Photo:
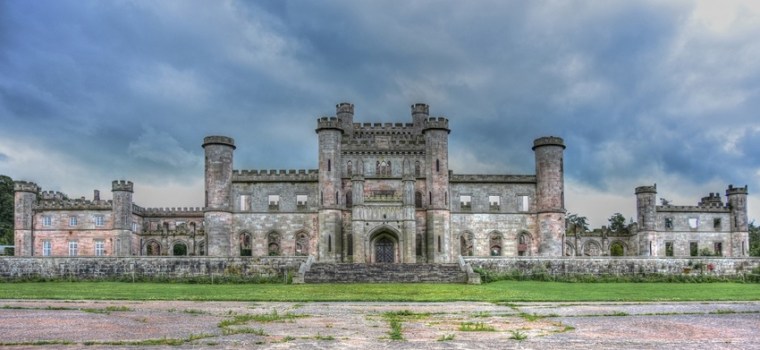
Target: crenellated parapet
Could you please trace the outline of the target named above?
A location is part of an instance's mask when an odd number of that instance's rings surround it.
[[[635,188],[635,194],[653,193],[655,194],[657,193],[657,189],[655,184],[654,186],[640,186]]]
[[[697,205],[700,207],[724,207],[724,205],[722,201],[722,199],[719,193],[709,193],[709,195],[705,197],[702,197],[700,202]]]
[[[121,180],[114,180],[112,183],[112,191],[131,192],[133,192],[133,184],[131,181]]]
[[[322,117],[317,120],[317,127],[316,131],[318,132],[322,130],[334,129],[335,130],[342,130],[340,120],[336,117]]]
[[[317,182],[319,179],[319,174],[317,169],[290,169],[288,170],[233,170],[232,179],[233,182]]]
[[[22,181],[15,181],[14,184],[14,191],[17,192],[22,192],[37,193],[41,190],[39,186],[35,183],[34,182]]]
[[[655,207],[657,212],[670,212],[693,213],[700,213],[704,212],[715,213],[726,213],[731,211],[727,206],[687,206],[667,205],[663,206],[659,205]]]
[[[452,174],[450,177],[450,183],[536,183],[536,175],[495,175],[489,174],[483,175],[477,174]]]
[[[93,201],[82,199],[43,199],[33,208],[37,211],[52,210],[111,210],[113,205],[111,200],[105,200]]]
[[[537,147],[546,146],[559,146],[563,148],[563,149],[566,147],[562,138],[554,136],[548,136],[544,137],[541,137],[534,140],[534,144],[533,149],[534,151]]]
[[[449,124],[449,120],[444,117],[430,117],[425,121],[424,130],[444,130],[450,133]]]
[[[145,217],[204,217],[204,212],[203,208],[197,207],[166,207],[164,208],[143,208],[139,214]]]
[[[55,200],[59,201],[68,200],[68,196],[65,194],[61,192],[57,191],[41,191],[40,196],[41,200]]]
[[[202,146],[204,148],[209,145],[220,145],[232,147],[233,151],[235,148],[235,143],[233,138],[225,136],[213,135],[205,137]]]
[[[726,190],[726,194],[727,196],[734,195],[747,195],[748,193],[748,188],[746,185],[743,187],[734,187],[733,185],[729,185],[728,189]]]

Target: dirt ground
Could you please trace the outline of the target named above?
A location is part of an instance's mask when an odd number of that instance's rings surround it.
[[[228,349],[253,348],[284,349],[372,349],[383,348],[406,349],[576,349],[599,348],[632,349],[668,348],[683,349],[760,349],[760,302],[703,303],[520,303],[499,305],[488,303],[457,302],[445,303],[390,303],[356,302],[330,303],[142,301],[52,301],[0,300],[0,348],[60,349],[137,348]],[[392,336],[392,322],[400,332]]]

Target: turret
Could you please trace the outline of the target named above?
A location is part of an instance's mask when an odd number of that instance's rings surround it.
[[[340,123],[342,128],[347,134],[351,134],[353,130],[354,105],[347,102],[343,102],[336,105],[336,115]]]
[[[330,261],[339,261],[341,257],[342,215],[340,198],[343,198],[341,176],[342,163],[341,150],[341,145],[343,133],[340,120],[334,117],[323,117],[318,120],[317,132],[319,141],[319,214],[320,236],[319,252],[320,258]],[[349,108],[344,104],[343,108]]]
[[[453,261],[455,252],[453,250],[451,235],[451,225],[449,203],[448,136],[450,132],[448,125],[448,119],[431,117],[425,120],[422,132],[425,138],[426,170],[425,168],[428,208],[426,221],[427,241],[425,245],[427,252],[428,263],[447,263]],[[417,108],[422,112],[427,113],[427,105],[416,104]]]
[[[29,256],[33,255],[33,223],[34,209],[40,189],[35,183],[24,181],[16,181],[14,184],[14,200],[15,204],[14,217],[14,234],[15,256]]]
[[[747,186],[741,187],[733,187],[733,185],[729,185],[728,189],[726,190],[726,194],[729,207],[730,208],[732,217],[731,222],[731,231],[748,232],[747,200],[748,190]]]
[[[112,181],[112,191],[113,199],[112,204],[113,228],[114,236],[117,238],[114,244],[114,254],[118,256],[126,256],[131,255],[132,237],[131,227],[132,219],[133,191],[133,184],[131,181],[119,180]]]
[[[535,139],[533,149],[535,154],[536,176],[536,196],[535,200],[539,231],[539,255],[548,256],[562,256],[563,250],[563,236],[565,232],[564,181],[564,172],[563,155],[565,147],[563,139],[558,137],[549,136]]]
[[[231,190],[233,166],[233,153],[235,149],[234,139],[224,136],[209,136],[204,138],[203,146],[205,153],[205,190],[206,198],[205,202],[204,225],[207,235],[208,256],[230,256],[231,239],[232,237]]]
[[[411,105],[411,111],[413,122],[414,127],[419,130],[423,128],[429,116],[429,105],[422,103],[418,103]]]
[[[647,256],[657,256],[656,242],[657,238],[656,233],[656,200],[657,190],[655,185],[651,186],[641,186],[636,188],[635,191],[637,202],[637,208],[639,248],[640,255]]]

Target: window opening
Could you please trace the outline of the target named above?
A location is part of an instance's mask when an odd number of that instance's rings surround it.
[[[690,251],[690,256],[694,257],[699,255],[698,244],[698,242],[691,242],[689,243]]]
[[[690,218],[689,217],[688,222],[690,229],[697,229],[699,224],[699,222],[698,218]]]
[[[489,205],[489,209],[492,211],[499,211],[500,209],[500,197],[498,196],[493,196],[493,195],[488,197]]]
[[[721,218],[714,218],[713,220],[713,224],[714,228],[716,231],[720,231],[722,226]]]
[[[722,242],[715,242],[714,245],[714,254],[717,256],[723,256],[722,247]]]
[[[518,197],[518,207],[520,212],[525,212],[529,211],[529,205],[530,197],[526,195],[521,195],[519,196]]]
[[[239,200],[240,211],[249,211],[250,209],[250,195],[240,195]]]
[[[308,197],[307,195],[296,195],[296,204],[298,209],[304,209],[307,207]]]
[[[279,210],[280,199],[280,195],[268,195],[268,206],[269,210]]]
[[[666,242],[665,243],[665,255],[669,257],[675,256],[674,255],[674,243],[670,241]]]
[[[70,220],[69,226],[76,226],[77,224],[77,218],[76,216],[72,216],[69,218]]]
[[[100,240],[96,240],[95,243],[95,255],[98,256],[103,256],[105,252],[104,245],[104,241]]]
[[[351,192],[350,190],[346,192],[346,206],[347,208],[351,208],[353,206],[352,191]]]
[[[69,256],[77,256],[78,254],[78,242],[76,241],[69,241]]]
[[[418,208],[422,208],[422,194],[419,192],[415,192],[415,207]]]
[[[673,219],[669,217],[667,218],[665,218],[665,226],[666,230],[672,230],[673,228]]]
[[[45,240],[44,242],[43,240],[43,256],[50,256],[51,254],[52,246],[51,248],[51,243],[49,240]]]
[[[251,235],[245,232],[240,234],[239,238],[240,252],[240,256],[252,256],[252,242]]]

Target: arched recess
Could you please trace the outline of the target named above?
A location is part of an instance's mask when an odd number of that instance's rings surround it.
[[[489,234],[489,251],[491,256],[502,256],[502,236],[500,232],[495,231]]]
[[[198,243],[198,255],[203,256],[207,255],[206,254],[206,251],[205,242],[202,242]]]
[[[184,256],[188,255],[188,246],[186,242],[179,240],[172,243],[172,255],[175,256]]]
[[[575,247],[572,243],[566,242],[565,245],[564,255],[567,256],[574,256],[576,255],[576,251]]]
[[[474,256],[474,234],[468,231],[464,231],[460,236],[460,255],[465,256]]]
[[[419,209],[423,207],[422,200],[422,193],[418,191],[416,192],[415,193],[415,208],[417,208]]]
[[[281,255],[281,236],[277,231],[272,231],[267,234],[267,255],[272,256],[277,256]]]
[[[252,237],[251,233],[244,231],[239,234],[239,250],[240,256],[252,256]]]
[[[400,261],[399,233],[393,228],[389,226],[383,225],[373,230],[369,235],[370,257],[370,261],[374,263],[399,263]]]
[[[619,241],[613,241],[610,245],[610,256],[625,256],[627,252],[627,246],[624,242],[617,240]]]
[[[588,256],[600,256],[602,252],[600,244],[597,242],[592,240],[588,240],[583,246],[583,255]]]
[[[310,239],[308,234],[304,231],[300,231],[295,234],[295,256],[308,256],[309,254]]]
[[[145,255],[150,256],[160,256],[161,254],[161,244],[157,241],[152,239],[148,241],[147,241],[145,245]]]
[[[531,255],[532,237],[529,232],[524,231],[520,231],[517,236],[517,256],[527,256]]]
[[[353,204],[352,192],[353,191],[350,190],[346,191],[345,198],[346,208],[352,208]]]

